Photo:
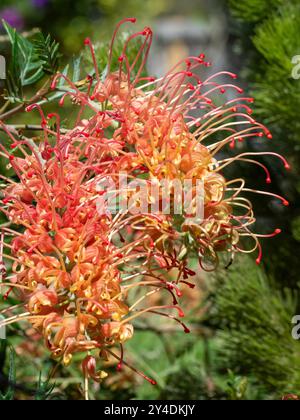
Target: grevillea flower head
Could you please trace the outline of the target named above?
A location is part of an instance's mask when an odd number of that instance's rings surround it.
[[[227,180],[222,171],[236,161],[254,163],[265,172],[267,184],[271,181],[268,169],[254,158],[269,154],[280,159],[285,167],[290,168],[285,159],[275,153],[241,153],[231,158],[219,153],[223,149],[249,139],[271,137],[271,132],[251,116],[252,99],[243,96],[243,91],[231,82],[237,75],[224,71],[208,77],[201,76],[210,65],[202,54],[184,59],[162,78],[146,77],[144,71],[152,40],[150,27],[131,35],[125,43],[116,69],[112,64],[114,43],[123,22],[135,23],[135,19],[126,19],[117,26],[109,49],[107,69],[103,77],[100,73],[94,48],[89,38],[84,43],[90,50],[94,65],[94,77],[88,76],[83,84],[76,84],[60,73],[53,78],[52,89],[59,89],[59,80],[63,78],[69,87],[60,100],[61,107],[70,96],[73,108],[78,110],[76,122],[71,127],[62,129],[58,112],[46,116],[38,103],[27,107],[27,112],[36,112],[41,119],[42,135],[35,138],[17,137],[0,121],[1,127],[11,142],[10,152],[0,143],[1,154],[18,176],[18,181],[1,176],[5,186],[2,190],[1,209],[11,224],[2,227],[0,268],[3,281],[1,287],[17,295],[26,311],[5,320],[5,325],[22,320],[28,321],[44,336],[45,344],[53,356],[68,366],[75,353],[83,353],[82,367],[86,379],[103,380],[107,373],[97,369],[97,363],[109,355],[117,358],[119,370],[127,362],[123,360],[123,344],[133,336],[135,319],[148,314],[159,315],[175,320],[188,333],[190,329],[179,319],[185,315],[178,304],[183,283],[195,287],[188,279],[196,274],[189,267],[189,257],[196,254],[202,268],[208,271],[215,270],[222,252],[232,258],[237,253],[259,250],[258,264],[262,257],[260,237],[271,237],[280,233],[279,229],[269,235],[258,235],[251,230],[255,218],[251,202],[243,195],[248,192],[272,196],[288,206],[286,199],[271,193],[246,188],[244,179]],[[171,199],[175,197],[173,180],[190,181],[189,209],[177,215],[171,204],[169,213],[145,211],[133,213],[129,210],[115,213],[98,211],[99,184],[108,177],[117,183],[119,173],[126,174],[132,180],[144,179],[150,186],[165,180],[169,181]],[[195,218],[198,180],[202,182],[204,215],[203,219]],[[172,299],[154,307],[147,303],[150,295],[163,293]],[[141,39],[140,48],[133,60],[127,55],[128,46],[137,38]],[[243,237],[253,240],[253,249],[243,249]],[[225,93],[230,90],[239,97],[227,100]],[[131,199],[133,194],[128,188],[125,199]],[[115,191],[116,196],[125,195],[121,188]],[[154,203],[150,188],[148,204]],[[5,268],[8,262],[12,263],[11,273]],[[170,282],[167,275],[177,273]],[[155,200],[160,203],[162,198],[159,193]]]

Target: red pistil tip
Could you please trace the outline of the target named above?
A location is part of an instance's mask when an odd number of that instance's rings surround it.
[[[157,382],[155,380],[151,379],[149,382],[153,385],[157,385]]]
[[[269,176],[266,180],[267,185],[268,184],[271,184],[272,182],[271,178]]]
[[[291,167],[287,162],[285,165],[285,169],[290,170],[291,168]]]
[[[135,18],[128,18],[127,21],[132,23],[136,23],[137,19]]]
[[[18,143],[12,143],[10,146],[11,149],[15,149],[18,145]]]
[[[118,59],[119,62],[123,62],[124,60],[124,55],[121,55]]]
[[[15,159],[15,156],[11,155],[10,154],[9,159],[11,162]]]
[[[147,27],[145,29],[144,27],[143,34],[145,36],[147,36],[152,33],[152,32],[151,28]]]
[[[226,89],[225,88],[221,88],[220,91],[221,95],[222,94],[226,93]]]
[[[237,75],[233,73],[232,76],[231,74],[232,79],[236,79],[239,77]]]
[[[199,57],[201,60],[205,59],[205,54],[201,53],[199,56]]]
[[[274,234],[278,235],[282,233],[282,230],[280,229],[276,229],[274,232]]]
[[[123,365],[121,361],[120,363],[118,363],[117,367],[117,371],[121,371],[122,369],[122,367]]]
[[[91,43],[91,42],[90,38],[86,38],[84,41],[84,45],[90,45]]]
[[[256,264],[259,265],[261,264],[261,257],[260,257],[256,259]]]
[[[269,131],[267,134],[267,138],[270,139],[274,138],[273,137],[273,136]]]
[[[184,333],[189,334],[191,331],[189,328],[185,327],[184,329]]]
[[[36,104],[32,104],[32,105],[27,106],[25,109],[26,112],[30,112],[38,106]]]
[[[286,200],[284,200],[283,203],[284,206],[288,207],[290,203]]]
[[[178,313],[179,315],[179,317],[184,318],[185,316],[184,312],[180,309]]]
[[[237,88],[238,93],[242,94],[243,92],[244,94],[244,90],[241,88]]]

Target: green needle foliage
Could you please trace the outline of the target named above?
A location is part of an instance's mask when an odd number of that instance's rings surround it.
[[[296,150],[300,150],[300,140],[299,136],[300,132],[299,107],[300,99],[300,82],[292,77],[293,69],[296,65],[292,62],[292,58],[300,54],[300,47],[299,43],[300,35],[300,6],[287,5],[274,14],[265,22],[256,29],[253,42],[263,61],[263,66],[264,70],[259,75],[257,84],[254,87],[254,95],[257,100],[257,105],[258,111],[266,121],[270,123],[275,131],[276,130],[283,140],[288,136],[288,140],[293,141],[296,147]]]
[[[258,268],[251,259],[244,258],[242,264],[236,266],[229,271],[225,271],[218,276],[216,294],[213,298],[213,307],[212,314],[215,321],[223,344],[220,348],[219,353],[223,365],[238,374],[242,374],[248,377],[254,377],[259,385],[264,387],[267,393],[275,393],[276,398],[288,393],[299,393],[300,387],[300,343],[292,338],[292,318],[297,313],[296,300],[288,289],[284,294],[276,290],[262,270]]]
[[[273,9],[284,3],[284,0],[242,0],[244,1],[229,0],[230,7],[232,8],[233,13],[238,19],[249,22],[256,22],[260,20],[265,18]]]
[[[270,169],[273,180],[273,191],[287,197],[292,205],[283,211],[277,208],[265,208],[258,203],[256,207],[261,216],[269,219],[270,229],[279,226],[283,229],[283,234],[280,240],[269,241],[266,245],[266,265],[270,274],[276,277],[277,282],[297,289],[299,279],[300,261],[298,257],[300,250],[300,237],[298,233],[298,221],[300,206],[300,184],[298,174],[300,167],[300,121],[299,117],[300,95],[300,80],[295,78],[295,67],[297,63],[296,57],[300,55],[300,5],[299,0],[284,0],[271,1],[267,0],[251,1],[228,0],[233,16],[238,19],[232,22],[237,41],[240,46],[244,80],[252,95],[255,99],[254,116],[259,120],[264,122],[273,133],[273,143],[272,148],[286,157],[290,162],[292,169],[289,174],[272,160],[266,158],[265,162]],[[251,173],[249,177],[255,178],[256,174]]]

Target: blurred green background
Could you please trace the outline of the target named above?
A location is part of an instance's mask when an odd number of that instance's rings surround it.
[[[292,77],[293,57],[300,55],[300,0],[294,0],[202,0],[63,0],[1,0],[0,16],[28,37],[39,27],[46,34],[50,33],[61,45],[65,62],[81,50],[84,38],[90,36],[95,42],[108,40],[116,23],[124,17],[134,16],[138,18],[138,27],[151,26],[155,29],[155,41],[149,67],[149,73],[162,74],[179,59],[191,53],[204,52],[213,63],[215,70],[226,69],[239,72],[241,85],[255,98],[255,116],[270,128],[273,134],[272,143],[261,144],[253,142],[243,147],[256,151],[271,149],[285,155],[291,162],[292,169],[288,174],[272,159],[265,159],[273,178],[272,191],[282,194],[291,202],[291,206],[284,209],[271,200],[254,200],[257,217],[257,230],[266,234],[279,226],[284,230],[280,237],[264,242],[264,264],[260,267],[255,266],[254,257],[240,257],[228,271],[222,268],[212,276],[198,272],[198,291],[186,296],[184,306],[189,313],[188,320],[193,326],[191,335],[179,334],[176,330],[163,333],[164,326],[147,324],[142,326],[126,349],[132,362],[157,380],[159,386],[153,387],[128,372],[113,373],[100,390],[97,386],[93,390],[93,397],[97,399],[156,398],[171,399],[279,399],[290,392],[300,396],[300,343],[291,337],[292,317],[300,312],[299,297],[300,275],[300,81]],[[17,326],[10,330],[8,343],[13,344],[17,352],[15,363],[17,368],[16,382],[21,386],[15,393],[14,398],[46,398],[49,385],[42,381],[37,384],[36,371],[42,371],[44,379],[52,365],[38,349],[31,358],[32,350],[21,344],[21,333]],[[81,399],[79,374],[75,367],[56,372],[54,391],[58,398]],[[255,168],[237,164],[233,173],[246,178],[248,183],[255,186],[262,186],[263,178],[259,179]],[[2,342],[0,358],[0,372],[5,376],[9,371],[9,351]],[[0,53],[9,57],[9,43],[4,31],[0,31]],[[0,387],[5,390],[4,382]]]

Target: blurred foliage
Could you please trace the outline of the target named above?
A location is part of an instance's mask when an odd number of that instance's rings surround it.
[[[257,200],[258,227],[264,229],[266,224],[272,228],[280,226],[283,230],[282,237],[265,243],[265,263],[270,275],[274,276],[280,285],[297,288],[299,279],[300,263],[298,256],[300,252],[300,244],[294,234],[295,228],[293,220],[299,216],[300,208],[300,185],[299,181],[300,161],[300,126],[299,121],[300,83],[291,76],[294,68],[293,58],[300,53],[299,41],[300,37],[300,5],[299,0],[279,0],[270,2],[269,0],[249,1],[227,0],[235,19],[231,19],[230,24],[235,52],[239,51],[244,81],[250,89],[251,94],[255,99],[254,116],[265,123],[273,133],[272,149],[288,158],[293,169],[288,173],[272,159],[265,159],[265,163],[270,167],[273,180],[272,190],[288,198],[291,204],[290,208],[283,210],[275,206],[262,206],[261,202]],[[255,142],[247,145],[254,151],[263,151],[262,147]],[[249,179],[256,179],[256,175],[250,171],[247,175]]]
[[[292,58],[300,53],[300,47],[299,43],[300,35],[300,4],[293,6],[287,4],[285,7],[280,9],[278,14],[274,14],[264,23],[257,28],[253,40],[254,45],[264,61],[264,65],[261,74],[256,76],[258,80],[254,87],[254,91],[257,102],[257,110],[268,124],[282,137],[283,141],[287,138],[288,142],[295,142],[295,150],[300,151],[300,141],[299,137],[300,129],[299,113],[300,93],[300,85],[299,80],[292,79],[292,71],[295,66],[292,62]]]
[[[212,298],[213,303],[211,316],[219,331],[218,335],[223,344],[219,355],[223,365],[231,369],[234,373],[255,378],[257,385],[264,388],[265,397],[274,393],[276,398],[280,398],[284,394],[300,392],[300,343],[294,340],[291,334],[291,318],[296,312],[297,299],[288,288],[283,293],[276,289],[268,277],[255,264],[251,259],[243,258],[243,262],[227,271],[219,274],[216,286],[216,293]]]
[[[67,53],[77,52],[81,49],[83,40],[87,36],[93,36],[94,39],[102,40],[104,35],[107,39],[107,30],[114,26],[116,22],[125,17],[134,16],[142,20],[147,19],[148,24],[151,19],[168,9],[170,3],[166,0],[146,0],[141,4],[140,0],[128,0],[125,5],[122,0],[63,0],[16,0],[12,3],[11,0],[1,0],[0,17],[9,18],[20,30],[28,28],[41,27],[45,33],[51,33],[56,39],[60,40]]]
[[[277,7],[285,2],[285,0],[245,0],[241,1],[233,0],[229,0],[229,4],[233,12],[234,16],[241,20],[248,22],[256,22],[266,18],[269,14],[271,10]]]

